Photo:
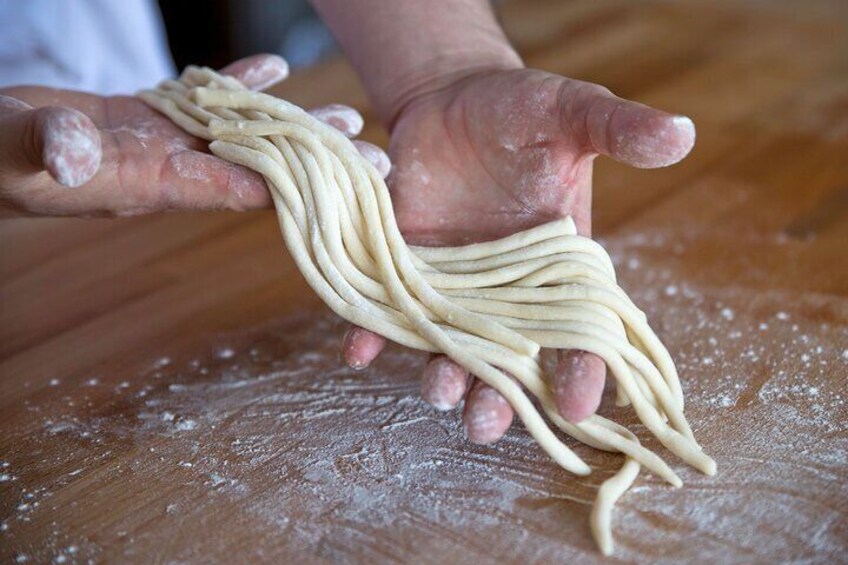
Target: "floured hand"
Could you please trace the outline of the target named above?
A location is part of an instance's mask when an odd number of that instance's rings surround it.
[[[516,69],[473,73],[455,80],[437,90],[421,93],[405,105],[394,119],[390,153],[396,165],[389,181],[398,222],[408,241],[421,245],[453,245],[497,238],[571,214],[583,236],[591,233],[591,182],[593,161],[600,153],[639,168],[664,167],[684,159],[695,143],[693,121],[616,97],[603,87],[536,70]],[[434,356],[423,370],[422,397],[439,410],[453,409],[465,397],[463,420],[470,440],[484,444],[499,439],[510,425],[514,412],[493,389],[475,381],[460,367],[442,356]],[[567,420],[578,422],[597,411],[605,381],[605,366],[598,357],[579,351],[562,351],[552,385],[559,410]],[[363,368],[373,361],[385,345],[385,339],[360,328],[352,328],[344,340],[343,353],[350,367]]]
[[[269,207],[272,203],[264,181],[258,174],[213,156],[207,150],[205,141],[190,136],[133,96],[104,97],[86,93],[41,87],[22,86],[0,89],[0,204],[6,213],[21,213],[37,215],[128,215],[180,209],[221,209],[244,210]],[[263,90],[283,80],[288,76],[288,65],[281,57],[270,55],[257,55],[233,63],[221,71],[240,80],[251,89]],[[311,110],[314,115],[352,137],[362,131],[363,119],[354,109],[340,105],[331,105]],[[365,142],[356,142],[362,153],[379,167],[388,168],[388,159],[383,151]]]

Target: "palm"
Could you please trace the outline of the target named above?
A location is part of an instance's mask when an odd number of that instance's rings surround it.
[[[207,142],[186,133],[165,117],[134,97],[115,97],[102,99],[105,110],[102,122],[94,121],[101,130],[105,162],[116,163],[116,177],[110,180],[136,203],[140,212],[152,209],[191,206],[206,208],[208,202],[220,202],[221,207],[251,207],[268,205],[269,198],[262,184],[252,172],[236,167],[210,154],[206,148]],[[228,204],[240,202],[241,206]],[[229,200],[228,195],[238,197]]]
[[[519,70],[474,76],[416,101],[405,109],[396,123],[390,148],[395,168],[391,183],[393,199],[398,220],[407,237],[421,243],[442,244],[498,237],[569,214],[573,215],[581,228],[588,232],[591,191],[592,155],[577,137],[563,128],[559,117],[564,79],[540,71]]]

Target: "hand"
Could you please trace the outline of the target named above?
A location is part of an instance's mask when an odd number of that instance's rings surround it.
[[[401,109],[394,123],[390,154],[396,166],[389,180],[396,214],[407,241],[421,245],[453,245],[496,238],[571,214],[581,235],[591,236],[591,177],[594,158],[601,153],[635,167],[650,168],[671,165],[686,156],[695,142],[693,121],[618,98],[602,87],[535,70],[514,69],[476,72],[412,99]],[[494,389],[469,377],[466,371],[442,355],[433,357],[423,371],[422,397],[439,410],[453,409],[465,395],[464,423],[469,439],[486,444],[501,438],[513,419],[512,408]],[[558,364],[551,385],[560,413],[568,420],[577,422],[596,412],[603,391],[606,367],[600,358],[582,351],[560,351]],[[383,349],[386,340],[361,328],[353,328],[345,337],[343,353],[350,367],[365,368]]]
[[[206,149],[207,143],[184,132],[167,118],[132,96],[103,97],[86,93],[39,87],[14,87],[0,90],[0,203],[15,212],[44,215],[128,215],[178,209],[226,209],[241,210],[270,207],[271,200],[263,178],[255,172],[212,156]],[[289,66],[279,56],[257,55],[232,64],[221,71],[241,80],[248,87],[255,90],[264,89],[286,78]],[[358,134],[363,124],[362,117],[352,108],[332,105],[312,110],[312,114],[352,137]],[[382,151],[369,144],[356,142],[361,151],[384,170],[388,171],[388,159]]]

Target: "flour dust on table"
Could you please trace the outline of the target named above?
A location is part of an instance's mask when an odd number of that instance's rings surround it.
[[[583,521],[602,482],[614,472],[620,456],[577,444],[573,448],[595,470],[590,477],[571,477],[533,446],[533,437],[517,425],[498,443],[482,447],[465,441],[459,415],[436,412],[422,401],[414,368],[425,360],[422,353],[392,345],[366,374],[340,364],[338,344],[346,326],[332,313],[308,311],[235,333],[207,336],[193,349],[164,350],[123,371],[68,375],[47,382],[44,394],[30,401],[0,460],[0,492],[8,505],[0,521],[0,557],[24,556],[31,562],[139,561],[155,554],[170,562],[210,562],[225,556],[256,561],[349,561],[600,562]],[[848,549],[841,501],[848,497],[848,484],[841,480],[848,457],[845,393],[830,371],[848,371],[848,310],[827,325],[811,314],[820,305],[750,290],[707,289],[679,278],[668,257],[626,237],[608,242],[624,279],[662,331],[690,378],[683,382],[689,412],[724,471],[715,479],[681,468],[686,490],[669,489],[653,475],[642,475],[620,503],[616,517],[617,557],[625,561],[665,563],[836,562]],[[631,409],[614,406],[615,390],[609,389],[601,411],[636,429],[640,424]],[[114,492],[102,486],[120,480],[122,493],[138,501],[130,513],[114,516]],[[727,372],[717,387],[697,379],[705,366]],[[88,516],[104,516],[80,525],[80,509]],[[554,365],[555,357],[546,350],[542,361]],[[659,447],[657,440],[648,436],[646,446]],[[733,303],[733,316],[721,313]]]

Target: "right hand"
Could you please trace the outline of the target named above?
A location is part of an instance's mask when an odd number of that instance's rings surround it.
[[[601,153],[633,167],[650,168],[666,166],[682,160],[694,145],[696,131],[691,120],[619,98],[603,87],[534,69],[497,67],[460,74],[450,73],[448,81],[429,81],[425,90],[406,100],[394,120],[390,153],[397,166],[389,186],[398,223],[407,241],[421,245],[452,245],[491,240],[565,216],[573,217],[579,234],[591,237],[592,164]],[[445,356],[436,355],[424,367],[421,396],[437,409],[449,410],[465,399],[463,419],[468,438],[477,443],[489,443],[501,438],[513,420],[513,409],[495,389],[470,376],[466,370]],[[557,367],[549,377],[552,394],[560,415],[575,424],[592,415],[600,405],[605,383],[605,364],[600,357],[581,350],[560,350]],[[361,328],[352,328],[344,340],[344,354],[349,366],[366,367],[382,350],[386,340]]]

